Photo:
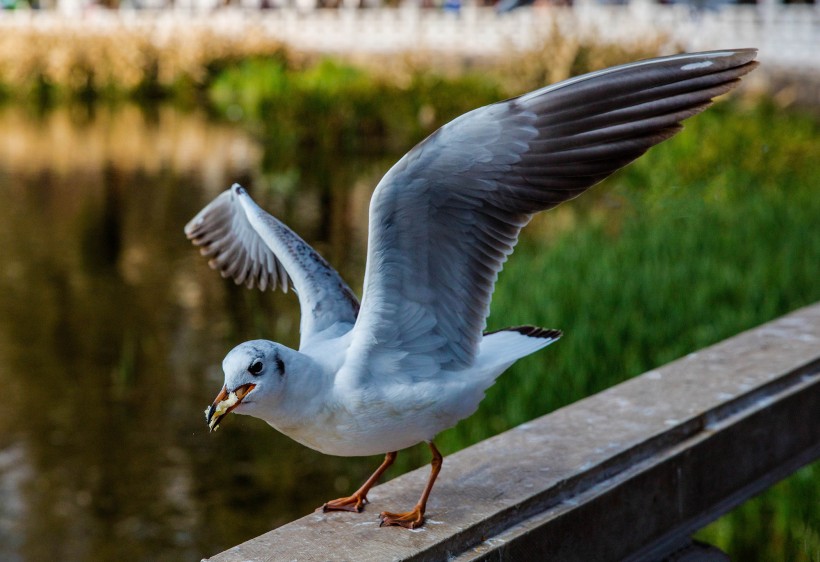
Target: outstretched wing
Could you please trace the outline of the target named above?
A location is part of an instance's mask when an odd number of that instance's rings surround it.
[[[223,277],[230,277],[238,284],[245,284],[248,288],[275,289],[278,284],[287,293],[289,279],[299,298],[302,313],[300,326],[302,346],[318,334],[332,328],[325,336],[332,337],[350,329],[355,321],[359,310],[359,301],[337,272],[309,245],[284,224],[259,207],[241,186],[234,184],[230,189],[222,193],[194,217],[185,227],[186,236],[196,245],[201,247],[201,253],[210,258],[209,265],[220,272]]]
[[[353,332],[351,355],[366,363],[372,372],[411,370],[418,372],[466,368],[473,363],[487,318],[494,285],[502,265],[512,251],[520,230],[536,212],[549,209],[578,195],[681,129],[681,121],[706,109],[713,98],[730,90],[755,66],[756,49],[675,55],[632,63],[577,77],[516,98],[472,111],[447,124],[408,153],[385,176],[376,189],[370,206],[369,245],[362,308]]]

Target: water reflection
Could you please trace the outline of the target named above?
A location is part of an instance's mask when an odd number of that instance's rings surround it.
[[[339,459],[315,453],[287,439],[253,418],[229,419],[220,432],[208,436],[201,412],[221,386],[220,359],[231,346],[247,338],[269,337],[294,346],[298,340],[298,307],[295,297],[254,293],[228,285],[209,269],[184,238],[181,226],[217,193],[236,179],[250,185],[256,197],[324,253],[354,288],[361,285],[369,192],[388,161],[346,159],[335,163],[306,153],[302,162],[278,162],[237,126],[211,123],[204,116],[162,108],[146,113],[136,108],[60,109],[41,117],[8,106],[0,111],[0,255],[0,384],[3,407],[0,428],[0,560],[157,560],[200,559],[304,514],[369,474],[374,459]]]

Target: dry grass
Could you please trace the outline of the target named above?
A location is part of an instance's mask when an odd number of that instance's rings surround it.
[[[10,97],[22,100],[34,95],[51,97],[106,97],[170,95],[206,87],[219,71],[239,61],[251,58],[272,58],[290,67],[303,68],[314,65],[317,57],[288,50],[264,28],[262,21],[244,17],[188,20],[171,15],[135,18],[108,12],[94,17],[79,19],[32,17],[12,17],[0,22],[0,88]],[[578,23],[565,18],[552,23],[539,47],[525,52],[509,50],[503,58],[474,58],[442,53],[418,52],[347,59],[352,65],[366,69],[382,81],[400,88],[405,87],[421,74],[433,72],[439,75],[453,77],[470,71],[488,75],[501,83],[509,94],[519,93],[584,72],[673,50],[667,37],[660,34],[641,34],[630,42],[610,42],[593,33],[577,31]]]
[[[629,62],[679,51],[679,48],[671,43],[669,38],[661,33],[636,35],[631,41],[613,41],[596,37],[591,33],[575,33],[556,20],[540,45],[536,48],[505,59],[498,60],[494,65],[494,70],[511,95],[525,92],[581,74]]]
[[[244,22],[240,32],[229,26],[221,27],[172,19],[143,20],[136,22],[117,17],[108,17],[98,20],[65,20],[33,18],[22,21],[7,22],[0,27],[0,83],[13,98],[21,98],[47,90],[62,95],[120,93],[132,94],[140,92],[165,93],[181,87],[203,87],[216,68],[249,57],[285,57],[285,50],[281,43],[266,35],[260,26]]]
[[[568,22],[555,20],[550,29],[544,31],[543,38],[537,47],[523,51],[510,49],[501,57],[469,57],[423,50],[393,54],[364,56],[360,53],[344,57],[347,63],[366,70],[385,82],[406,88],[420,75],[431,73],[450,79],[469,73],[487,76],[502,85],[507,95],[515,95],[588,72],[632,61],[681,51],[665,34],[641,34],[628,41],[615,42],[597,37],[592,33],[577,33]]]

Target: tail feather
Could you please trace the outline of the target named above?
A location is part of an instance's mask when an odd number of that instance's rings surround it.
[[[506,331],[517,332],[522,335],[535,338],[543,338],[555,340],[558,339],[563,335],[561,331],[556,329],[547,329],[530,325],[523,325],[519,326],[511,327],[493,331],[484,331],[484,337]]]
[[[505,369],[517,360],[535,352],[558,340],[562,335],[562,331],[526,325],[507,328],[490,332],[485,332],[479,350],[478,362],[488,366],[490,371],[495,371],[499,368]]]

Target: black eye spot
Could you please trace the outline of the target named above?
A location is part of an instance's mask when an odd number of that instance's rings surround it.
[[[258,375],[262,372],[263,368],[263,363],[259,360],[255,361],[249,366],[248,371],[253,375]]]
[[[276,362],[278,370],[279,370],[279,374],[283,376],[285,373],[285,365],[283,361],[280,357],[276,356]]]

